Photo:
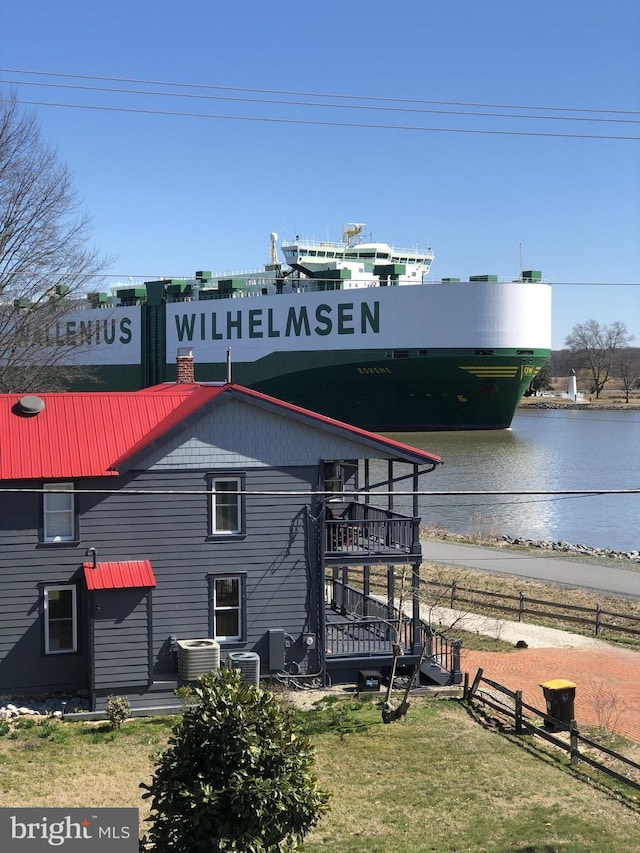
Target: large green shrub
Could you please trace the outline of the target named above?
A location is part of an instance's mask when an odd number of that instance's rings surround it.
[[[271,853],[294,850],[327,808],[328,795],[320,790],[312,770],[314,760],[310,740],[294,731],[291,717],[279,704],[274,694],[243,682],[237,670],[224,669],[201,677],[194,687],[195,707],[187,708],[179,722],[175,725],[166,750],[160,757],[150,785],[140,784],[146,791],[143,797],[152,797],[150,827],[141,848],[157,853],[211,853],[215,851],[237,851],[241,853]]]

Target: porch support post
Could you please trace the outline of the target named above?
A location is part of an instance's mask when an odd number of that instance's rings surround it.
[[[368,607],[370,591],[370,566],[365,564],[363,571],[363,593],[364,597],[363,604],[363,615],[366,619],[368,616]]]
[[[337,608],[338,597],[337,594],[339,578],[340,568],[334,565],[332,568],[331,600],[331,609],[335,611]]]
[[[388,482],[387,486],[389,494],[388,495],[388,510],[393,512],[394,506],[394,498],[393,494],[394,482],[394,464],[391,458],[388,462]]]
[[[418,467],[414,462],[413,469],[413,476],[412,480],[413,488],[413,507],[412,514],[415,519],[418,515],[419,509],[418,494],[417,494],[419,486]]]
[[[412,567],[412,650],[414,654],[420,653],[421,638],[420,621],[420,565],[417,561]]]
[[[387,565],[387,598],[388,620],[393,623],[394,619],[395,595],[395,580],[394,565]]]
[[[341,610],[341,614],[344,616],[347,612],[347,608],[346,604],[348,595],[346,587],[348,586],[349,580],[348,568],[346,565],[342,567],[342,589]]]

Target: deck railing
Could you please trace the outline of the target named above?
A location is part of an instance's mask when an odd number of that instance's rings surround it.
[[[410,652],[413,644],[413,624],[411,618],[378,598],[367,595],[361,590],[344,583],[337,578],[333,578],[325,586],[326,605],[346,618],[339,620],[332,618],[326,622],[326,635],[328,654],[351,656],[388,653],[391,657],[393,643],[400,643],[404,653]],[[435,663],[442,669],[451,674],[454,682],[458,683],[460,679],[460,641],[448,639],[421,620],[419,630],[419,641],[425,660]]]
[[[425,659],[430,660],[438,664],[441,668],[451,673],[459,673],[460,669],[460,654],[461,642],[458,640],[449,640],[439,633],[433,630],[428,624],[421,621],[420,626],[420,640],[424,650],[424,655]]]
[[[418,553],[419,545],[419,519],[406,516],[360,503],[350,503],[338,518],[327,518],[325,522],[325,557],[352,555],[354,556],[398,553],[407,554]]]
[[[395,608],[374,597],[365,595],[361,590],[343,583],[336,578],[326,586],[327,604],[335,611],[348,618],[341,620],[331,619],[327,626],[335,639],[335,647],[331,646],[333,654],[353,654],[353,647],[351,643],[342,644],[338,635],[342,632],[353,635],[355,626],[366,625],[366,632],[362,636],[364,651],[371,645],[371,637],[375,635],[375,642],[379,647],[383,640],[386,644],[386,650],[391,655],[393,643],[400,643],[404,652],[409,651],[412,645],[412,620]],[[349,646],[351,651],[334,651],[343,645]]]
[[[392,643],[396,642],[395,637],[395,630],[387,622],[377,619],[354,619],[327,623],[326,628],[326,640],[327,654],[331,656],[360,656],[383,655],[388,654],[391,658],[392,650]]]

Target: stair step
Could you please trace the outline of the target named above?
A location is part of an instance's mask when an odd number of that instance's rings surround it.
[[[440,685],[448,685],[451,679],[451,674],[436,663],[432,661],[426,660],[420,668],[420,672],[426,677]]]

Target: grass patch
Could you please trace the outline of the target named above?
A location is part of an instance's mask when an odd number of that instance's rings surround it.
[[[559,605],[573,605],[588,608],[594,611],[598,603],[603,610],[619,614],[640,617],[640,601],[629,598],[596,593],[585,590],[496,574],[481,570],[423,564],[422,578],[449,586],[454,583],[459,587],[517,597],[521,591],[526,598],[550,602]],[[581,625],[555,612],[549,615],[526,613],[523,619],[525,623],[542,625],[595,637],[593,622],[589,625]],[[490,597],[465,593],[464,597],[472,600],[467,603],[454,605],[471,613],[483,614],[493,618],[517,621],[517,613],[504,611],[494,604]],[[440,587],[431,587],[424,594],[426,604],[449,606],[449,594]],[[640,645],[640,638],[618,634],[613,635],[612,631],[602,630],[598,639],[635,646]],[[517,609],[517,601],[506,601],[498,603]],[[544,605],[535,605],[535,609],[544,610]],[[613,617],[606,617],[606,621],[613,622]],[[584,613],[585,617],[592,619],[592,615]],[[640,628],[637,623],[630,627]],[[571,616],[577,613],[566,611]]]
[[[325,698],[308,712],[295,711],[297,726],[311,737],[316,748],[316,771],[322,786],[332,792],[331,809],[302,847],[309,853],[414,853],[462,851],[481,853],[549,853],[553,851],[585,851],[615,853],[640,848],[640,803],[627,793],[601,789],[585,776],[581,782],[562,755],[543,752],[527,738],[516,739],[483,726],[459,701],[413,697],[408,715],[390,726],[382,723],[380,695],[356,698]],[[3,806],[66,807],[137,807],[144,818],[148,802],[140,799],[139,781],[150,779],[154,755],[166,745],[173,718],[130,719],[107,741],[103,724],[57,721],[52,724],[62,736],[54,738],[45,721],[13,729],[16,738],[2,738],[0,789]]]
[[[471,632],[454,629],[451,631],[446,631],[447,636],[453,639],[458,639],[462,641],[462,648],[467,650],[495,652],[514,651],[515,647],[513,643],[496,637]]]

